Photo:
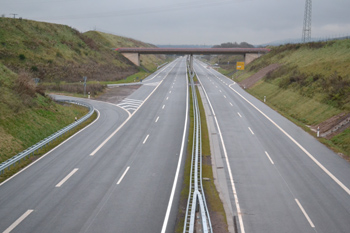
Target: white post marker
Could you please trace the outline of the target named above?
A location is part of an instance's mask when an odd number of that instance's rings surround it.
[[[321,136],[320,135],[320,128],[318,126],[317,131],[317,137]]]
[[[266,96],[264,96],[264,104],[266,101]]]

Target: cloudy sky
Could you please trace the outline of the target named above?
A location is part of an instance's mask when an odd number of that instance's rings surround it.
[[[304,14],[305,0],[123,0],[0,0],[0,14],[11,18],[13,13],[22,18],[68,25],[82,32],[94,29],[118,35],[129,37],[154,44],[204,44],[209,45],[220,44],[224,42],[247,42],[256,45],[269,42],[294,38],[301,38]],[[312,15],[312,37],[334,37],[346,35],[350,35],[350,0],[313,0]]]

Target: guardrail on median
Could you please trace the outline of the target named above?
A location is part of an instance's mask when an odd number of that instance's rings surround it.
[[[88,119],[93,113],[94,112],[94,108],[92,105],[76,101],[66,100],[57,100],[60,102],[66,102],[71,103],[89,108],[89,112],[84,116],[75,122],[67,126],[44,139],[34,145],[19,153],[11,158],[0,164],[0,174],[4,174],[3,173],[6,168],[10,168],[11,165],[14,165],[22,159],[28,157],[32,154],[34,155],[35,151],[37,151],[51,142],[58,138],[64,134],[77,126]]]
[[[196,213],[200,213],[198,214],[199,219],[201,228],[201,232],[209,233],[213,233],[208,209],[205,198],[202,182],[202,161],[201,128],[201,123],[198,102],[196,91],[193,80],[194,74],[190,74],[191,81],[192,97],[194,117],[194,127],[191,164],[190,184],[190,188],[186,212],[184,227],[183,232],[186,233],[188,232],[191,233],[195,232],[196,224]]]

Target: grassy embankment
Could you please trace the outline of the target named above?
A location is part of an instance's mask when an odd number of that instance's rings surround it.
[[[200,96],[198,89],[196,87],[196,92],[198,97],[198,101],[201,118],[202,142],[202,177],[209,178],[209,180],[203,181],[203,185],[206,199],[208,205],[209,211],[211,215],[215,215],[220,222],[215,223],[221,225],[225,224],[227,230],[227,225],[225,212],[221,201],[218,193],[215,186],[214,181],[211,163],[211,157],[209,137],[204,108]],[[184,171],[184,177],[181,194],[177,220],[175,232],[179,233],[183,232],[184,220],[186,212],[186,209],[189,192],[190,177],[191,163],[193,140],[194,118],[192,99],[192,94],[188,94],[190,95],[190,107],[189,111],[190,117],[190,121],[186,161]],[[189,93],[192,93],[191,87],[189,87]],[[194,77],[194,81],[197,81],[196,77]]]
[[[6,160],[57,131],[73,122],[75,117],[79,118],[87,113],[88,109],[74,105],[65,105],[57,104],[49,98],[45,96],[41,89],[36,86],[31,78],[24,74],[16,74],[8,69],[0,63],[0,163]],[[47,151],[59,142],[59,140],[39,152],[33,157],[26,159],[6,170],[4,174],[0,176],[0,182],[7,178]],[[61,141],[68,136],[68,134],[60,139]]]
[[[100,81],[116,82],[120,81],[125,82],[125,78],[137,73],[136,77],[144,78],[147,75],[156,70],[156,66],[164,62],[166,56],[152,55],[141,55],[142,67],[137,67],[122,55],[113,49],[119,47],[154,47],[152,45],[131,39],[95,31],[90,31],[85,33],[81,33],[70,27],[63,25],[54,24],[25,20],[6,18],[0,18],[0,62],[16,73],[25,72],[30,76],[34,78],[40,78],[41,83],[44,83],[46,87],[56,92],[67,93],[75,93],[82,94],[83,90],[82,86],[83,76],[88,77],[88,81],[87,91],[90,91],[93,96],[98,93],[104,88],[104,84]]]
[[[294,44],[281,46],[272,48],[270,53],[256,60],[247,66],[245,72],[238,72],[235,76],[235,81],[239,82],[247,78],[262,68],[275,63],[281,64],[281,67],[270,73],[264,78],[247,91],[262,101],[265,95],[267,99],[267,104],[312,134],[316,134],[309,129],[309,125],[316,125],[338,114],[350,112],[350,71],[348,68],[350,64],[350,40],[335,41],[303,44]],[[322,138],[319,140],[337,152],[350,156],[350,128],[337,135],[329,139]]]

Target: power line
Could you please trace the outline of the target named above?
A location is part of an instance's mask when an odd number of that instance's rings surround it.
[[[303,27],[302,36],[302,41],[303,43],[308,42],[311,40],[311,22],[312,4],[312,0],[306,0],[305,4],[304,17]]]

